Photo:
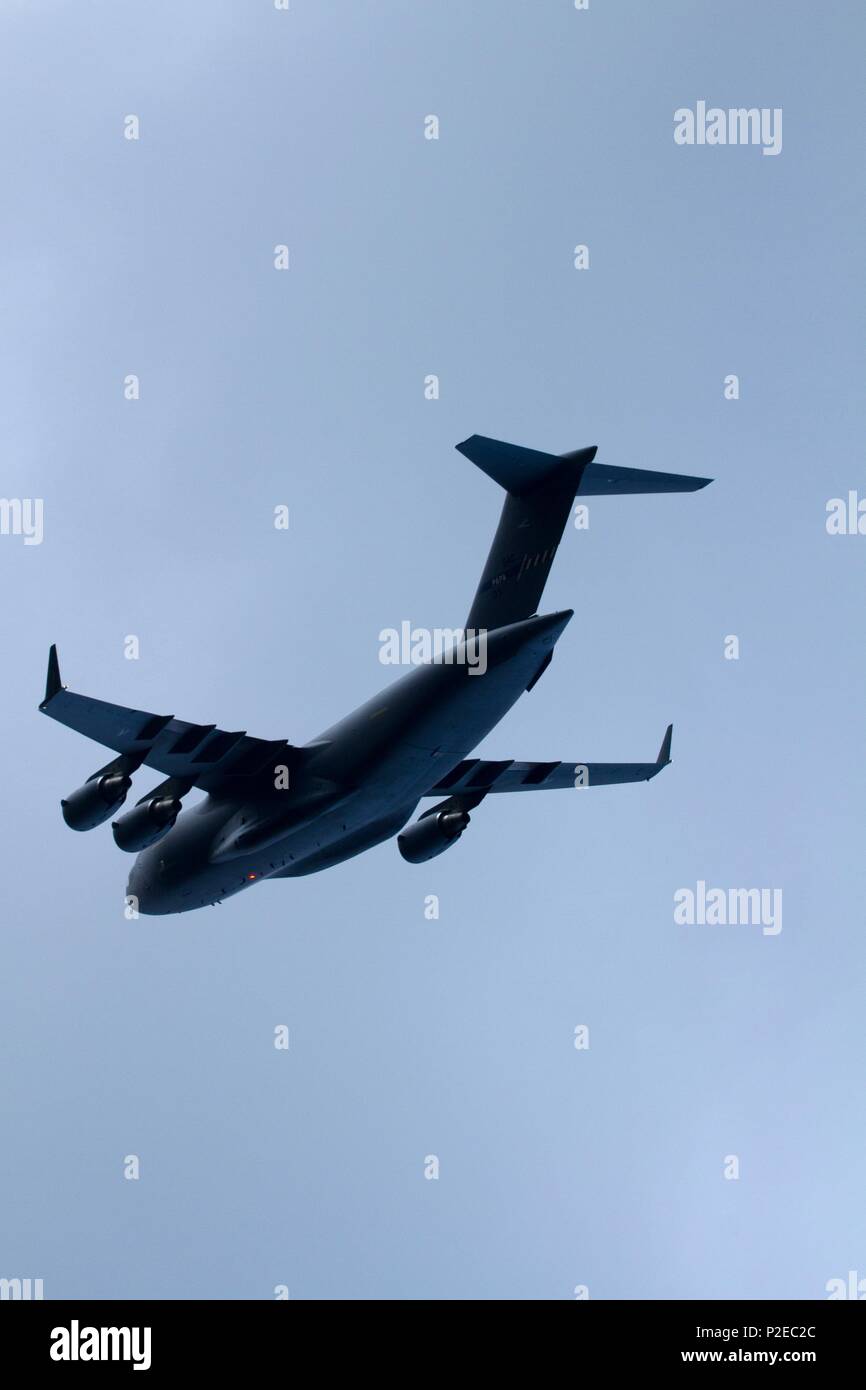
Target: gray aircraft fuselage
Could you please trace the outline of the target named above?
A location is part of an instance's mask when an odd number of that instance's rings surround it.
[[[486,671],[473,666],[472,638],[468,658],[465,641],[451,651],[452,660],[416,667],[307,745],[297,771],[288,770],[288,787],[240,804],[234,796],[210,796],[182,813],[168,834],[136,857],[126,890],[140,912],[151,915],[177,913],[222,901],[263,879],[310,874],[344,861],[395,835],[410,818],[419,800],[494,728],[538,674],[573,613],[569,610],[519,621],[486,634]]]

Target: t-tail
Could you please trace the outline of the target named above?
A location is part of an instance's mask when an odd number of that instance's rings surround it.
[[[535,615],[556,551],[576,497],[623,494],[689,492],[704,488],[712,479],[638,469],[596,464],[597,445],[560,455],[553,455],[475,435],[455,447],[507,491],[500,520],[466,624],[466,629],[491,630]]]

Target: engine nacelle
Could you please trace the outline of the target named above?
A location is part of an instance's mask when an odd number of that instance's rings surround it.
[[[122,805],[131,786],[131,778],[123,772],[116,771],[98,775],[71,793],[68,798],[61,800],[61,807],[64,820],[69,827],[77,831],[85,831],[94,828],[104,822]]]
[[[111,825],[115,842],[119,848],[127,852],[137,852],[152,845],[168,832],[174,824],[182,807],[181,801],[176,797],[170,795],[154,797],[140,803]]]
[[[459,809],[446,810],[438,809],[427,814],[403,831],[397,838],[398,849],[405,861],[412,863],[423,863],[442,853],[460,837],[470,820],[469,812]]]

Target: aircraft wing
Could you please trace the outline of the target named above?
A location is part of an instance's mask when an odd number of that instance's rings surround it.
[[[45,696],[39,707],[40,711],[70,728],[126,757],[132,768],[144,765],[208,791],[217,790],[231,778],[252,776],[281,763],[287,763],[295,751],[286,740],[269,741],[250,736],[243,731],[229,732],[210,724],[199,724],[113,704],[69,691],[61,684],[56,646],[50,648]]]
[[[657,759],[651,763],[551,762],[520,762],[512,760],[490,761],[479,759],[463,760],[425,795],[447,795],[460,799],[469,796],[482,797],[490,793],[527,791],[608,785],[649,780],[658,774],[670,761],[672,726],[668,726]]]

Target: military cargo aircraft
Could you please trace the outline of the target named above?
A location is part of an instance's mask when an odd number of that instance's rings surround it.
[[[456,447],[506,491],[501,517],[460,641],[438,660],[416,667],[304,747],[120,706],[71,692],[61,684],[56,646],[50,649],[43,713],[114,751],[115,757],[60,803],[66,824],[77,831],[93,829],[121,809],[139,767],[153,768],[165,777],[111,826],[117,847],[137,855],[126,887],[129,905],[145,914],[172,914],[218,903],[264,880],[306,875],[336,865],[396,835],[401,857],[417,865],[453,846],[468,825],[471,812],[489,795],[651,780],[670,761],[671,726],[653,763],[490,761],[469,754],[546,670],[573,609],[539,616],[538,605],[574,499],[601,495],[697,491],[712,479],[597,464],[595,446],[556,456],[474,435]],[[442,798],[407,826],[421,799]],[[183,798],[195,787],[207,795],[185,810]],[[481,641],[485,648],[483,665],[473,658]]]

